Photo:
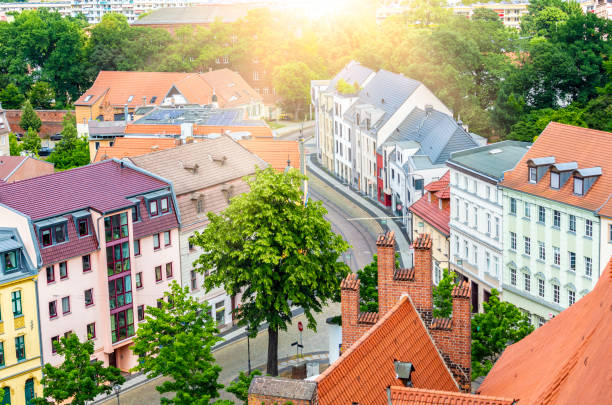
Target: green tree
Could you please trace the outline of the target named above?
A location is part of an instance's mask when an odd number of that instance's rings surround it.
[[[23,138],[21,146],[22,150],[27,152],[33,155],[37,156],[41,148],[42,144],[41,140],[37,132],[33,128],[29,128]]]
[[[31,129],[38,133],[42,125],[42,121],[38,116],[32,106],[29,100],[26,100],[23,106],[20,123],[19,124],[24,131],[28,131]]]
[[[437,286],[433,286],[433,318],[449,318],[452,313],[452,291],[457,284],[456,281],[456,273],[452,272],[447,269],[443,269],[443,276]]]
[[[274,72],[274,86],[278,95],[281,99],[280,104],[284,110],[294,113],[294,119],[298,119],[305,114],[309,104],[310,98],[310,81],[315,78],[315,73],[303,62],[290,62],[278,67]]]
[[[47,160],[55,164],[55,169],[64,170],[89,164],[90,160],[89,143],[86,137],[78,138],[75,122],[75,117],[70,114],[66,114],[63,125],[62,138],[56,145],[54,150]]]
[[[485,8],[475,8],[471,17],[472,20],[478,21],[491,22],[503,25],[498,13],[493,10]]]
[[[9,133],[9,140],[10,156],[20,156],[21,150],[22,152],[22,147],[19,142],[16,135],[13,132]]]
[[[360,281],[360,312],[378,312],[378,264],[377,255],[375,254],[371,263],[370,263],[363,268],[357,271],[358,278]]]
[[[27,95],[28,99],[34,108],[41,109],[49,109],[51,108],[55,98],[55,93],[53,89],[49,83],[41,81],[34,84],[28,92]]]
[[[10,109],[19,109],[23,104],[25,97],[21,93],[17,87],[13,83],[9,83],[0,93],[0,102],[3,108]]]
[[[533,142],[535,138],[542,132],[551,121],[577,126],[587,127],[583,118],[584,110],[574,105],[555,110],[550,108],[535,110],[523,117],[520,121],[513,125],[510,133],[508,134],[507,139],[529,142]]]
[[[473,379],[487,374],[507,346],[522,339],[534,330],[527,316],[511,303],[500,301],[498,291],[493,288],[488,302],[483,302],[484,312],[474,315],[471,325],[472,347],[472,375]]]
[[[146,373],[149,377],[164,376],[171,378],[155,388],[160,394],[175,393],[174,399],[161,398],[161,403],[167,405],[207,405],[220,395],[218,391],[224,386],[217,382],[221,368],[215,362],[211,349],[221,339],[217,335],[218,331],[213,320],[209,314],[210,306],[206,301],[200,303],[188,294],[188,288],[183,289],[174,281],[170,291],[164,293],[166,300],[159,301],[161,307],[147,307],[146,322],[140,325],[134,338],[133,352],[139,356],[139,363],[134,370]]]
[[[231,297],[241,294],[241,303],[235,314],[240,324],[254,330],[263,322],[268,322],[268,341],[267,374],[278,375],[278,329],[285,330],[292,321],[291,307],[301,307],[306,315],[309,328],[316,330],[316,321],[312,312],[321,312],[324,305],[338,295],[340,281],[350,272],[346,264],[338,261],[340,255],[350,247],[342,238],[332,232],[330,223],[324,218],[326,211],[320,202],[309,201],[305,205],[300,187],[306,177],[294,169],[280,173],[269,167],[246,179],[251,192],[234,197],[225,211],[218,215],[213,213],[208,214],[210,223],[202,233],[196,232],[191,241],[205,251],[194,263],[200,273],[215,270],[204,279],[207,290],[222,286]]]
[[[58,355],[63,356],[64,360],[58,367],[47,364],[43,367],[43,377],[41,382],[43,386],[43,398],[34,398],[34,404],[48,404],[47,398],[51,398],[56,403],[62,403],[70,399],[70,404],[83,405],[88,401],[92,401],[97,395],[111,393],[114,385],[121,384],[126,380],[116,367],[104,367],[103,362],[98,360],[90,360],[95,348],[92,340],[80,342],[76,334],[71,333],[68,337],[63,337],[55,345]]]
[[[230,383],[226,389],[226,391],[231,393],[235,395],[240,401],[243,401],[244,405],[248,405],[248,391],[251,383],[254,377],[257,376],[262,375],[261,370],[255,369],[249,374],[245,373],[242,371],[240,371],[238,378]]]

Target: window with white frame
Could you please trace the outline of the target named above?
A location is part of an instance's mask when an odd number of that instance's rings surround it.
[[[495,222],[494,237],[497,238],[499,237],[500,233],[500,219],[499,217],[495,217]]]
[[[576,216],[574,215],[569,215],[569,231],[572,232],[576,232]]]
[[[490,254],[489,252],[485,252],[486,264],[486,270],[489,274],[491,271],[491,261]]]
[[[524,252],[526,255],[530,255],[531,251],[530,237],[524,237]]]
[[[464,258],[467,260],[469,260],[469,249],[468,242],[466,241],[464,241]]]
[[[534,167],[530,167],[529,170],[529,182],[532,183],[536,183],[537,181],[537,175],[536,168]]]
[[[517,284],[517,276],[516,269],[514,268],[510,268],[510,279],[511,285],[516,286]]]
[[[525,291],[530,291],[530,274],[525,273],[524,276],[524,287]]]
[[[516,199],[514,198],[510,198],[510,213],[512,214],[516,214],[517,212],[517,206]]]
[[[538,222],[545,224],[545,207],[541,206],[538,206]]]
[[[592,258],[584,256],[585,266],[585,275],[590,278],[592,277]]]
[[[554,210],[553,213],[553,226],[559,228],[560,228],[561,222],[561,215],[560,211],[556,210]]]
[[[570,270],[575,272],[576,268],[576,254],[577,253],[569,251],[571,252],[568,252],[569,260],[569,268]]]
[[[517,247],[517,237],[515,232],[510,232],[510,249],[516,251]]]
[[[568,291],[568,305],[570,306],[574,304],[575,302],[575,291],[569,290]]]
[[[560,286],[556,284],[553,284],[553,301],[558,304],[559,302],[560,304]]]
[[[434,260],[434,284],[437,285],[438,285],[442,277],[442,272],[438,261]]]
[[[524,204],[524,217],[526,218],[530,218],[530,205],[529,203],[525,201]]]
[[[585,222],[585,236],[590,237],[592,237],[593,233],[593,224],[592,220],[586,219]]]
[[[555,172],[551,172],[550,183],[551,188],[555,189],[559,189],[560,187],[560,178],[559,173]]]
[[[561,257],[560,252],[560,248],[558,247],[553,247],[553,261],[555,265],[560,266]]]
[[[499,269],[499,258],[498,256],[494,256],[494,271],[493,275],[497,276]]]
[[[475,206],[474,205],[473,212],[474,216],[473,225],[476,230],[478,227],[478,208]]]
[[[464,221],[466,224],[469,223],[469,206],[467,202],[465,202],[464,205],[464,212],[465,214]]]
[[[543,298],[545,297],[545,282],[543,279],[539,278],[538,281],[538,295]]]
[[[476,266],[478,263],[478,250],[476,245],[472,245],[473,255],[473,262]]]
[[[491,200],[491,187],[487,185],[486,188],[486,198],[487,200]]]
[[[538,250],[539,250],[538,254],[538,258],[543,261],[546,261],[545,243],[541,241],[538,241]]]
[[[487,218],[487,232],[490,236],[492,229],[491,218],[491,214],[489,213],[488,212],[486,216]]]

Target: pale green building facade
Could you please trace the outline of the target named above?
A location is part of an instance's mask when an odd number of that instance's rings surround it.
[[[512,303],[528,314],[532,323],[538,327],[589,292],[595,285],[600,275],[600,228],[601,224],[600,217],[589,210],[503,187],[503,227],[504,231],[503,250],[503,276],[502,280],[504,300]]]

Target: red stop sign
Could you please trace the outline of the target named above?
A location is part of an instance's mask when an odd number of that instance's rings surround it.
[[[298,329],[300,332],[303,331],[303,325],[301,321],[299,321],[298,324]]]

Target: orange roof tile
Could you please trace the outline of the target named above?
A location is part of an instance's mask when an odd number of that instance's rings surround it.
[[[511,399],[454,392],[421,389],[396,386],[391,386],[391,399],[392,405],[512,405],[515,401]]]
[[[501,185],[505,187],[574,206],[580,207],[595,212],[599,210],[601,215],[612,216],[612,164],[610,157],[612,150],[612,133],[551,122],[539,136],[532,146],[513,170],[506,173]],[[555,163],[577,162],[579,169],[594,167],[598,166],[602,168],[602,174],[584,196],[573,195],[573,176],[559,190],[551,189],[550,184],[550,170],[535,184],[528,182],[528,173],[527,160],[550,156],[555,156]]]
[[[173,86],[184,96],[188,103],[203,104],[210,104],[212,100],[212,94],[213,88],[218,96],[218,101],[221,108],[233,107],[262,101],[261,96],[236,72],[226,69],[222,69],[209,72],[201,73],[155,72],[101,71],[91,87],[76,101],[75,105],[89,106],[96,102],[101,97],[105,96],[107,102],[114,106],[122,106],[126,105],[131,108],[142,106],[145,96],[147,105],[160,105]],[[156,96],[155,102],[150,101]]]
[[[450,181],[450,171],[446,171],[446,172],[439,180],[430,182],[425,187],[426,190],[431,192],[435,192],[448,188]]]
[[[298,141],[290,141],[259,138],[239,140],[238,143],[268,163],[276,170],[283,171],[287,166],[287,161],[290,160],[291,166],[298,168],[300,167],[300,158]]]
[[[94,160],[96,162],[112,158],[122,159],[126,157],[131,157],[143,155],[158,150],[163,150],[172,148],[176,146],[176,140],[172,138],[116,138],[114,145],[111,147],[100,147],[96,153]]]
[[[610,336],[612,336],[612,259],[602,273],[594,289],[580,300],[522,340],[508,347],[489,373],[480,387],[479,392],[485,395],[516,397],[521,405],[536,404],[610,404],[610,389],[612,382],[612,350],[610,350]],[[578,156],[580,151],[574,150]]]
[[[401,381],[395,377],[394,359],[414,364],[415,370],[412,374],[413,385],[418,388],[443,390],[457,392],[459,389],[450,371],[445,364],[423,322],[408,296],[404,294],[397,304],[325,371],[317,377],[319,405],[360,403],[387,405],[386,388],[392,385],[401,385]]]
[[[445,205],[441,210],[437,200],[432,197],[430,202],[426,192],[422,197],[410,206],[409,210],[414,213],[447,236],[450,236],[450,214],[449,205]],[[433,194],[439,199],[450,199],[450,172],[448,171],[440,179],[425,186],[425,188],[428,192]]]

